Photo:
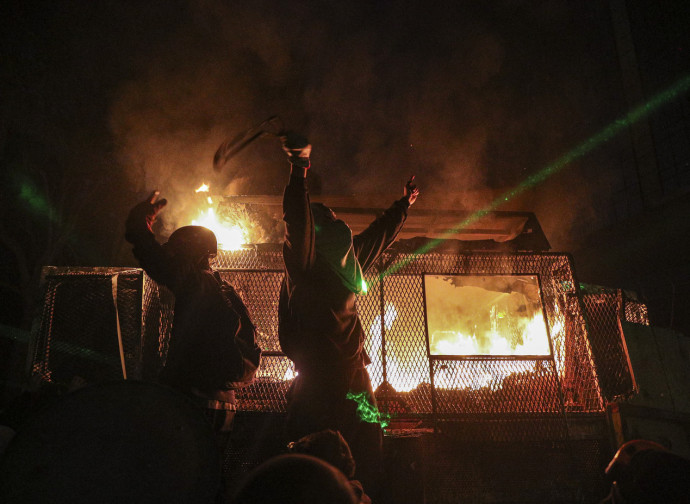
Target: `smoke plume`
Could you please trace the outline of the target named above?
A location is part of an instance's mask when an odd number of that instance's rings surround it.
[[[327,194],[389,193],[400,188],[413,172],[422,191],[418,204],[423,207],[425,194],[434,196],[428,207],[471,209],[482,202],[461,194],[485,190],[494,195],[514,186],[579,143],[619,113],[620,106],[604,83],[612,81],[615,59],[605,6],[561,0],[540,3],[512,0],[487,3],[467,1],[436,5],[412,0],[387,4],[359,1],[337,3],[316,1],[231,3],[209,0],[181,4],[180,12],[171,12],[167,30],[156,31],[156,40],[134,55],[139,70],[116,90],[110,109],[110,122],[120,159],[132,184],[142,192],[157,187],[170,202],[166,218],[168,228],[184,224],[195,203],[192,191],[205,181],[216,194],[281,194],[289,169],[275,138],[261,138],[229,162],[220,175],[212,173],[212,156],[220,143],[277,113],[287,127],[308,136],[313,145],[312,168]],[[582,183],[572,192],[572,177],[588,180],[581,167],[596,160],[576,160],[571,169],[581,175],[560,176],[506,204],[505,209],[536,211],[556,248],[567,241],[571,224],[583,218],[596,219],[596,203]],[[587,57],[595,43],[600,56]]]

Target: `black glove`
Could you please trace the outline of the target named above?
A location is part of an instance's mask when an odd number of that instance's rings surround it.
[[[306,138],[291,132],[286,132],[281,136],[282,146],[288,157],[289,162],[294,165],[305,168],[310,168],[310,158],[311,146]]]
[[[149,234],[153,234],[152,227],[156,219],[158,214],[167,203],[167,199],[156,200],[160,191],[153,191],[146,200],[133,207],[129,213],[125,226],[125,238],[132,243],[139,236]]]

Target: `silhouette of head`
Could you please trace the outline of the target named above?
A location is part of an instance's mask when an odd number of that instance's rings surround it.
[[[273,458],[264,463],[251,472],[232,500],[232,504],[356,504],[357,500],[346,477],[333,466],[315,457],[301,454],[288,454]]]
[[[341,471],[347,478],[353,478],[356,466],[349,446],[341,434],[337,431],[327,429],[304,436],[297,441],[289,443],[289,448],[292,453],[300,453],[314,456],[323,460],[329,463]]]
[[[187,257],[195,263],[203,266],[207,265],[209,260],[213,258],[217,255],[217,242],[215,234],[210,230],[201,226],[185,226],[177,229],[171,235],[164,247],[174,255],[178,256]]]
[[[314,220],[315,238],[315,248],[317,260],[326,265],[336,274],[344,286],[353,292],[360,293],[362,289],[363,273],[354,249],[352,232],[348,225],[343,221],[337,218],[336,214],[328,207],[320,203],[312,203],[310,206]]]

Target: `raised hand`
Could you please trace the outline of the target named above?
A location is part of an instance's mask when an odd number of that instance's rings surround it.
[[[410,206],[415,202],[419,194],[419,190],[414,182],[415,180],[415,175],[412,175],[410,179],[407,182],[404,188],[404,195],[407,199]]]
[[[311,146],[306,138],[291,132],[284,132],[280,137],[283,149],[286,153],[291,164],[297,166],[308,169],[310,165],[310,158]]]
[[[135,234],[146,233],[146,232],[153,233],[152,227],[156,220],[159,213],[167,203],[166,198],[156,201],[160,193],[159,191],[155,190],[144,200],[131,209],[126,222],[126,236]]]
[[[150,213],[154,222],[159,213],[166,204],[167,206],[167,200],[163,199],[156,201],[160,193],[158,190],[154,190],[147,198],[144,203],[148,202],[150,206]]]

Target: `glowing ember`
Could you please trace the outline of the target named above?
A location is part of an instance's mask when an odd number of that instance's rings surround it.
[[[203,192],[209,192],[210,189],[208,185],[204,183],[202,183],[202,184],[199,188],[195,190],[196,193]]]

